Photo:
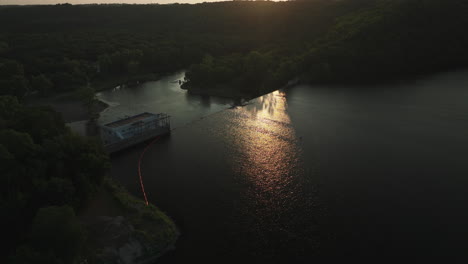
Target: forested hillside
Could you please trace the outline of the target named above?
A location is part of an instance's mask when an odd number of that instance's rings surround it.
[[[326,82],[370,82],[390,80],[459,67],[466,67],[468,59],[465,47],[468,43],[467,36],[462,31],[467,24],[467,2],[460,0],[358,0],[336,1],[317,0],[286,2],[225,2],[219,3],[159,5],[99,5],[77,6],[68,5],[25,7],[7,7],[0,10],[0,93],[22,97],[29,92],[47,94],[72,90],[88,84],[100,84],[109,79],[153,74],[160,75],[184,68],[188,69],[186,88],[219,89],[230,87],[254,95],[268,92],[299,76],[304,80]]]
[[[75,215],[101,186],[108,167],[108,156],[103,152],[99,142],[82,138],[70,132],[60,115],[46,107],[26,107],[22,102],[25,97],[47,96],[76,91],[84,87],[90,99],[96,89],[108,88],[117,83],[155,78],[182,69],[187,70],[185,83],[181,86],[192,92],[222,95],[225,90],[237,96],[254,97],[282,87],[291,80],[313,83],[370,83],[396,81],[436,72],[468,67],[468,0],[312,0],[282,2],[256,1],[241,1],[197,4],[147,5],[103,5],[9,6],[0,8],[0,195],[2,238],[2,257],[14,263],[73,263],[81,260],[86,237]],[[59,240],[48,236],[55,231]],[[170,231],[176,234],[174,226]]]
[[[414,78],[418,75],[459,68],[468,67],[468,51],[464,48],[468,43],[468,36],[463,32],[468,24],[468,3],[463,1],[423,0],[381,0],[355,6],[356,9],[334,19],[331,27],[317,35],[311,34],[309,28],[301,28],[304,35],[315,36],[304,40],[304,46],[298,47],[299,40],[286,38],[287,44],[276,46],[267,46],[244,53],[237,53],[219,57],[206,56],[200,64],[193,65],[187,74],[188,82],[185,87],[210,87],[217,86],[222,89],[228,84],[242,90],[259,95],[274,90],[299,76],[302,81],[314,83],[373,83],[399,80],[405,78]],[[337,6],[346,2],[358,4],[352,1],[340,1]]]
[[[337,23],[330,32],[305,55],[302,68],[308,70],[304,74],[311,80],[350,82],[381,82],[387,80],[397,80],[401,78],[412,78],[419,74],[428,74],[441,71],[468,66],[468,52],[465,47],[468,43],[468,36],[464,33],[464,29],[468,24],[468,2],[457,0],[450,1],[434,0],[383,0],[376,2],[374,6],[337,19]]]
[[[37,91],[43,94],[47,94],[72,90],[88,84],[123,76],[136,76],[149,73],[163,74],[184,68],[201,61],[207,55],[217,57],[237,55],[242,56],[256,50],[263,53],[273,53],[279,65],[281,59],[306,50],[310,43],[326,33],[335,22],[336,18],[368,6],[371,0],[346,1],[340,2],[317,0],[318,1],[277,3],[273,2],[231,2],[190,5],[183,4],[165,5],[100,5],[78,6],[67,5],[24,7],[7,7],[0,9],[0,94],[12,94],[21,97],[30,92]],[[213,76],[215,81],[224,77]]]

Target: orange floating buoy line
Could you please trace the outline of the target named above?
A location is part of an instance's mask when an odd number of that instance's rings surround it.
[[[147,145],[141,154],[138,161],[138,173],[141,187],[144,198],[146,205],[150,205],[149,204],[146,193],[144,188],[144,184],[142,179],[141,168],[141,163],[145,153],[150,146],[160,139],[159,135],[158,137],[157,137]]]

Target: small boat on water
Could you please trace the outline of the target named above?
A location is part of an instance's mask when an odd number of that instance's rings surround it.
[[[157,114],[145,112],[143,113],[128,117],[106,124],[100,126],[100,133],[105,149],[109,153],[113,153],[148,140],[158,136],[170,133],[170,116],[164,113],[159,113]]]

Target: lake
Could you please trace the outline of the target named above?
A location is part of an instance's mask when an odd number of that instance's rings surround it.
[[[117,87],[113,89],[100,92],[96,94],[96,98],[106,103],[110,106],[100,114],[99,123],[104,124],[112,121],[144,112],[153,112],[155,113],[164,112],[172,115],[171,122],[172,129],[181,126],[186,125],[191,122],[232,106],[234,102],[230,99],[209,97],[210,96],[191,95],[185,90],[181,89],[178,81],[183,79],[186,73],[182,71],[155,81],[145,83],[137,87],[123,88]]]
[[[238,263],[242,261],[308,263],[319,258],[357,260],[383,259],[413,256],[422,259],[444,256],[467,258],[468,235],[468,193],[468,71],[459,71],[391,85],[357,86],[298,86],[274,92],[252,100],[247,106],[230,108],[230,103],[221,99],[193,97],[178,89],[172,81],[182,78],[183,72],[166,78],[157,85],[149,83],[133,90],[109,92],[99,97],[114,105],[102,115],[102,119],[144,111],[164,111],[172,116],[177,129],[148,149],[142,163],[142,172],[148,199],[173,218],[183,233],[175,250],[161,259],[161,263],[190,263],[195,261],[227,263]],[[112,156],[111,175],[138,197],[142,197],[137,174],[137,162],[143,145]]]

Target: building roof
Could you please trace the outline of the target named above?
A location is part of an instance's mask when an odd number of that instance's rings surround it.
[[[112,128],[115,128],[129,124],[146,119],[147,118],[157,116],[154,114],[146,112],[143,113],[129,117],[119,120],[106,124],[104,126]]]

